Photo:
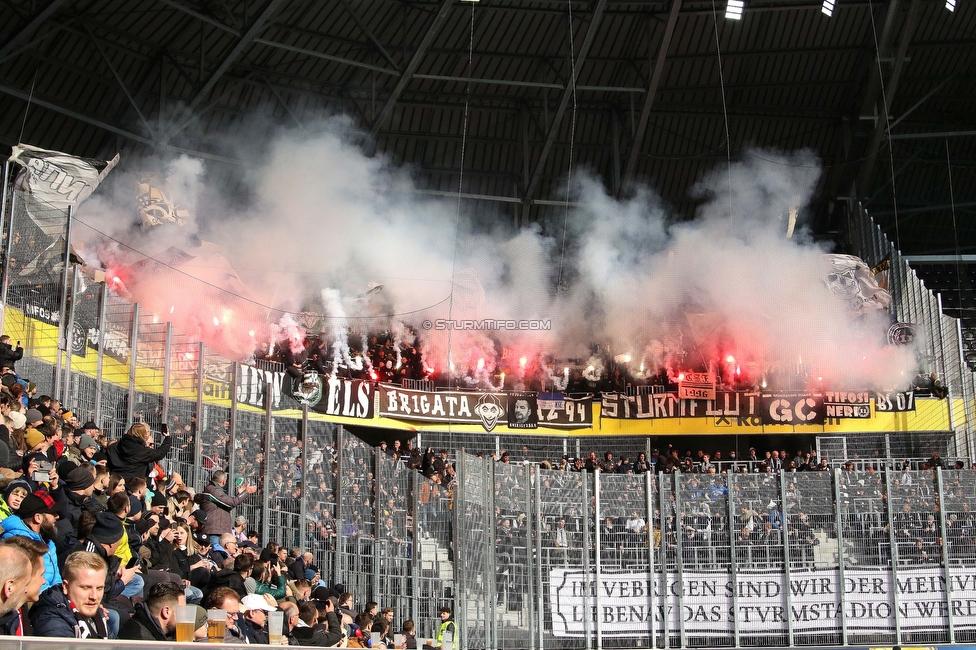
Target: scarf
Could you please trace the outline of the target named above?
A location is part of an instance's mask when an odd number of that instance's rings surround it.
[[[108,639],[107,627],[105,619],[101,616],[89,618],[80,613],[74,603],[69,601],[69,605],[78,623],[75,629],[76,638],[86,639],[89,638]],[[98,612],[102,612],[101,607]]]

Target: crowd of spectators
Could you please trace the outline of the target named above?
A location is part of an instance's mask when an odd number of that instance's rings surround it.
[[[332,343],[318,335],[305,336],[300,349],[285,339],[271,348],[264,344],[254,351],[254,359],[281,363],[292,380],[299,380],[303,373],[311,371],[319,374],[384,382],[399,382],[403,380],[419,380],[428,378],[432,372],[424,367],[421,349],[412,328],[407,327],[399,340],[389,332],[374,333],[364,338],[350,336],[340,354],[336,355]]]
[[[109,439],[93,421],[82,424],[56,400],[42,395],[22,403],[19,390],[9,388],[27,382],[16,375],[15,364],[22,352],[0,337],[0,362],[15,381],[0,388],[0,577],[0,634],[79,638],[112,638],[169,641],[176,639],[176,607],[197,605],[194,637],[207,637],[207,609],[225,611],[225,642],[269,643],[268,613],[283,611],[283,643],[294,645],[366,647],[394,647],[394,630],[404,633],[396,648],[417,648],[413,620],[396,623],[394,609],[360,602],[340,584],[326,584],[308,548],[261,539],[244,517],[231,514],[245,509],[260,487],[285,498],[300,499],[302,485],[331,492],[334,448],[307,454],[313,474],[302,474],[302,440],[286,434],[274,450],[272,485],[258,486],[264,459],[252,452],[261,445],[248,431],[238,431],[237,446],[231,451],[227,423],[217,422],[206,437],[211,445],[203,459],[208,485],[197,494],[174,469],[173,456],[193,459],[196,422],[172,420],[178,443],[162,423],[159,444],[147,423],[135,423],[118,440]],[[433,647],[441,645],[445,633],[455,633],[449,609],[444,608]],[[234,452],[240,472],[232,480],[220,459]]]
[[[414,330],[407,325],[399,338],[389,331],[365,335],[349,334],[341,344],[343,352],[336,356],[333,342],[317,334],[310,334],[298,345],[286,339],[271,347],[264,343],[253,352],[254,361],[281,362],[290,378],[289,386],[293,388],[306,372],[383,382],[399,383],[421,380],[441,388],[552,392],[599,397],[604,393],[636,394],[640,392],[676,392],[682,372],[712,372],[719,390],[823,390],[831,382],[810,369],[793,364],[775,365],[759,370],[755,364],[743,364],[728,355],[692,362],[686,353],[671,352],[663,362],[659,358],[653,368],[627,355],[612,355],[594,346],[589,357],[565,360],[559,363],[552,356],[540,355],[515,357],[502,351],[490,372],[447,372],[433,363],[425,363],[423,347]],[[948,392],[935,372],[928,372],[933,360],[918,356],[918,374],[903,386],[884,386],[877,389],[915,390],[919,395],[945,398]]]

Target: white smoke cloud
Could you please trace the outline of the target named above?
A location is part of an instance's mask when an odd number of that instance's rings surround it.
[[[677,223],[650,188],[623,202],[609,196],[598,179],[584,174],[572,192],[579,206],[568,213],[568,237],[532,226],[519,231],[475,229],[453,200],[437,200],[414,193],[408,175],[381,156],[364,157],[347,121],[338,118],[298,133],[283,133],[272,141],[256,166],[233,185],[250,187],[247,196],[221,194],[201,162],[181,156],[164,166],[168,196],[193,213],[194,222],[181,229],[168,227],[147,231],[134,227],[132,190],[139,162],[123,161],[129,172],[117,172],[111,189],[88,199],[78,217],[85,223],[148,254],[157,255],[173,246],[194,255],[201,251],[198,238],[213,242],[237,273],[250,301],[229,300],[234,314],[219,337],[228,353],[246,354],[251,338],[229,343],[235,317],[242,332],[257,331],[260,340],[275,321],[260,304],[294,312],[309,308],[333,317],[324,327],[337,361],[352,362],[346,338],[384,328],[407,336],[406,324],[418,332],[427,365],[468,378],[468,383],[487,385],[501,368],[521,376],[519,359],[527,357],[526,369],[562,383],[564,358],[589,358],[595,344],[608,356],[625,354],[649,373],[661,366],[691,366],[731,354],[742,368],[756,375],[771,367],[810,367],[836,380],[889,384],[912,366],[907,353],[881,348],[884,326],[868,319],[853,322],[841,303],[823,291],[823,249],[802,237],[786,238],[786,217],[791,207],[803,209],[814,191],[820,169],[812,153],[749,152],[729,169],[722,165],[690,190],[702,201],[695,220]],[[213,302],[225,294],[180,281],[178,293],[156,280],[127,284],[141,303],[179,301],[195,325],[194,336],[205,337]],[[420,322],[446,319],[549,320],[552,329],[529,331],[424,330]],[[226,286],[228,272],[210,257],[201,256],[180,268],[217,286]],[[118,245],[91,247],[96,237],[89,232],[87,249],[109,266],[120,256]]]

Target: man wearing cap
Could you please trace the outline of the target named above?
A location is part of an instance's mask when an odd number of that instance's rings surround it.
[[[75,435],[80,435],[80,422],[77,416],[73,411],[69,410],[65,410],[62,414],[62,421],[71,426],[72,431],[79,431]]]
[[[61,575],[58,568],[57,555],[54,539],[57,535],[56,522],[58,517],[63,511],[64,505],[55,501],[46,490],[39,490],[24,497],[17,514],[4,519],[2,523],[3,531],[0,539],[5,539],[17,535],[23,536],[46,544],[49,548],[45,560],[44,582],[41,589],[46,589],[61,582]]]
[[[65,506],[65,516],[64,521],[70,523],[71,531],[77,531],[80,517],[83,510],[96,513],[105,509],[100,503],[93,498],[95,486],[95,478],[93,474],[93,467],[89,465],[77,467],[69,472],[63,479],[64,491],[67,500]]]
[[[98,426],[94,422],[89,420],[80,426],[84,434],[88,435],[91,438],[97,443],[99,443],[99,449],[101,448],[101,444],[99,442],[101,432]]]
[[[29,453],[42,444],[45,440],[44,434],[37,429],[43,422],[43,416],[38,409],[32,408],[26,411],[25,415],[27,428],[25,432],[25,438],[27,450]],[[46,446],[42,451],[46,452]]]
[[[245,623],[244,628],[245,635],[250,639],[252,643],[269,644],[269,634],[266,626],[269,612],[276,611],[276,608],[271,606],[263,596],[256,594],[248,594],[241,599],[241,610],[244,614]]]
[[[78,436],[78,431],[76,431],[76,436],[78,439],[77,447],[83,458],[87,459],[90,462],[94,453],[99,450],[99,445],[93,437],[87,433],[82,433]]]
[[[163,516],[168,515],[168,500],[163,492],[157,490],[153,495],[150,501],[150,509],[152,513]]]
[[[206,521],[206,512],[200,509],[196,509],[189,513],[187,517],[187,522],[191,529],[195,533],[203,533],[202,528]],[[208,537],[208,546],[209,544],[209,534]]]
[[[186,602],[182,586],[171,582],[161,582],[151,587],[145,601],[136,604],[134,614],[129,620],[122,624],[118,635],[118,639],[152,641],[174,641],[176,633],[176,611],[178,606],[185,606]]]
[[[78,466],[94,464],[90,461],[92,456],[98,449],[98,446],[94,439],[84,433],[82,429],[78,428],[71,432],[69,432],[65,438],[65,445],[59,465],[62,466],[69,462]],[[61,474],[67,474],[70,469],[66,468],[61,468]]]

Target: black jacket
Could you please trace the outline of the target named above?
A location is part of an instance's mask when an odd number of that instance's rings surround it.
[[[20,611],[16,609],[7,613],[0,617],[0,635],[5,636],[17,636],[17,632],[20,627]]]
[[[22,358],[24,353],[22,347],[13,348],[11,344],[7,343],[0,343],[0,366],[6,366],[15,371],[15,363]]]
[[[175,641],[175,635],[166,635],[161,628],[158,621],[143,601],[136,604],[133,616],[121,625],[118,635],[118,639],[153,641]]]
[[[306,579],[305,571],[307,567],[306,567],[303,556],[299,556],[293,560],[291,564],[288,567],[288,573],[292,580],[301,580]]]
[[[211,575],[209,586],[209,592],[219,587],[229,587],[238,593],[242,598],[248,594],[241,574],[231,569],[223,569]]]
[[[173,573],[184,579],[189,579],[189,563],[186,553],[177,554],[175,548],[170,542],[156,538],[151,538],[142,543],[150,552],[149,565],[151,569]]]
[[[291,629],[291,637],[297,644],[302,646],[329,647],[333,646],[341,640],[342,636],[342,630],[340,622],[334,611],[332,612],[327,612],[328,632],[319,625],[311,627],[295,627]]]
[[[110,470],[122,476],[127,480],[136,476],[146,478],[151,470],[151,464],[163,459],[168,455],[172,444],[172,436],[165,436],[158,448],[148,448],[140,438],[130,435],[123,435],[117,443],[106,448],[106,453]]]
[[[66,515],[65,519],[70,523],[72,531],[77,533],[80,516],[83,510],[88,510],[89,512],[96,513],[106,509],[101,504],[92,497],[85,497],[69,490],[64,490]]]
[[[242,617],[241,627],[245,635],[252,644],[269,645],[269,634],[265,628],[259,628],[251,621],[245,617]]]

